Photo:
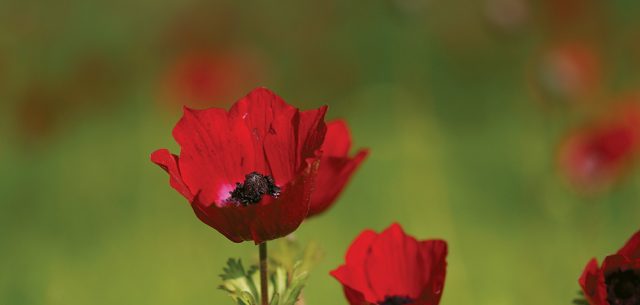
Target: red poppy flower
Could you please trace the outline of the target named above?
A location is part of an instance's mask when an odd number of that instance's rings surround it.
[[[218,52],[204,51],[193,51],[184,53],[176,58],[168,68],[162,84],[164,89],[163,93],[170,102],[170,105],[183,104],[195,107],[204,107],[219,106],[225,101],[229,99],[233,93],[245,88],[251,88],[260,79],[261,71],[261,65],[255,56],[243,51],[222,51]]]
[[[308,214],[310,197],[320,157],[319,153],[326,131],[324,117],[327,107],[302,112],[286,103],[274,93],[259,87],[234,104],[228,112],[217,107],[204,110],[194,110],[185,107],[183,116],[173,130],[173,135],[181,148],[179,157],[164,149],[158,150],[151,155],[151,160],[169,173],[171,186],[187,198],[199,219],[215,229],[234,242],[253,240],[256,244],[287,235],[295,230]]]
[[[323,212],[329,208],[344,188],[352,175],[368,154],[368,149],[361,149],[354,157],[350,157],[349,153],[351,146],[351,138],[347,124],[341,120],[335,120],[327,124],[327,131],[324,142],[322,146],[323,155],[317,177],[315,189],[311,197],[311,205],[308,218]]]
[[[559,160],[561,168],[573,184],[583,189],[597,189],[608,185],[620,176],[637,154],[640,141],[640,113],[638,108],[629,106],[625,107],[608,118],[571,134],[561,147]]]
[[[592,305],[633,305],[640,304],[640,231],[638,231],[631,238],[616,254],[606,257],[600,268],[596,259],[592,259],[587,265],[579,281],[587,301]]]
[[[405,234],[400,225],[393,224],[380,234],[370,230],[363,231],[351,245],[346,255],[346,263],[330,273],[342,283],[345,295],[351,305],[402,305],[406,304],[419,305],[434,305],[439,303],[443,291],[446,269],[447,243],[442,240],[428,240],[418,241],[413,237]]]

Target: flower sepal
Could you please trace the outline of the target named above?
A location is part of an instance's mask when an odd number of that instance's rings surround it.
[[[589,303],[586,299],[583,292],[582,291],[578,291],[579,296],[578,296],[574,299],[573,299],[572,303],[576,305],[589,305]]]

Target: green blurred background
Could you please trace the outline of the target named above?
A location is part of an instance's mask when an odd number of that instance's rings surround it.
[[[220,271],[227,257],[241,257],[250,262],[257,249],[250,243],[233,244],[195,218],[183,197],[169,187],[167,175],[149,161],[149,153],[158,148],[177,150],[170,131],[180,116],[180,105],[225,107],[257,86],[268,86],[290,103],[306,109],[329,104],[329,118],[343,117],[350,123],[357,147],[370,147],[372,153],[331,211],[302,225],[296,234],[301,241],[317,240],[326,253],[304,292],[307,305],[346,304],[340,286],[327,272],[342,263],[344,253],[353,238],[366,227],[381,230],[396,220],[417,238],[444,237],[450,244],[449,266],[442,304],[569,304],[578,291],[577,279],[588,259],[616,251],[639,226],[640,210],[637,202],[640,177],[631,167],[629,174],[605,191],[583,192],[568,184],[556,164],[558,146],[568,131],[608,108],[617,97],[635,89],[640,75],[640,21],[636,18],[640,5],[634,1],[562,0],[535,1],[519,0],[224,1],[73,0],[65,1],[0,1],[0,267],[0,304],[231,304],[230,298],[216,288]],[[552,57],[566,45],[577,46],[579,56]]]

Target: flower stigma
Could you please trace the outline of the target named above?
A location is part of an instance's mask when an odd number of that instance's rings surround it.
[[[263,195],[268,195],[277,199],[280,194],[281,189],[276,185],[274,179],[267,175],[263,175],[257,172],[252,172],[245,176],[245,181],[242,183],[236,183],[236,186],[234,190],[230,192],[231,197],[227,200],[241,205],[246,206],[258,203],[262,199]]]
[[[405,296],[388,296],[382,301],[378,302],[378,305],[403,305],[410,304],[414,302],[415,301],[410,298]]]

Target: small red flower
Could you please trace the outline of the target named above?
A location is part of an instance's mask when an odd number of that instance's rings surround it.
[[[327,124],[327,131],[322,148],[323,153],[314,191],[311,197],[311,205],[308,218],[309,217],[322,213],[330,207],[344,188],[352,175],[367,156],[368,150],[362,149],[353,157],[348,156],[351,146],[351,138],[348,126],[343,120],[335,120]]]
[[[419,241],[404,232],[399,224],[393,224],[380,234],[370,230],[363,231],[352,243],[346,255],[346,263],[330,273],[343,285],[345,295],[351,305],[402,305],[406,304],[419,305],[434,305],[439,303],[443,291],[446,271],[447,243],[442,240],[427,240]]]
[[[540,68],[540,80],[545,90],[549,93],[556,97],[567,98],[572,100],[590,97],[599,86],[601,82],[601,60],[599,55],[593,47],[585,43],[575,42],[555,45],[545,53]]]
[[[559,159],[560,166],[570,181],[578,187],[586,190],[605,187],[620,176],[637,154],[640,141],[640,113],[638,108],[629,106],[621,109],[611,116],[592,125],[572,133],[565,141],[561,147]]]
[[[592,259],[587,265],[579,281],[587,301],[592,305],[633,305],[640,304],[640,231],[638,231],[631,238],[616,254],[606,257],[600,268],[596,259]]]
[[[286,103],[274,93],[259,87],[234,104],[228,112],[219,108],[196,110],[185,107],[183,116],[173,130],[173,135],[181,148],[179,157],[164,149],[156,150],[151,156],[152,161],[169,173],[171,186],[188,199],[198,218],[234,242],[253,240],[256,244],[287,235],[295,230],[308,214],[310,197],[320,157],[319,153],[326,131],[324,117],[327,107],[302,112]]]

